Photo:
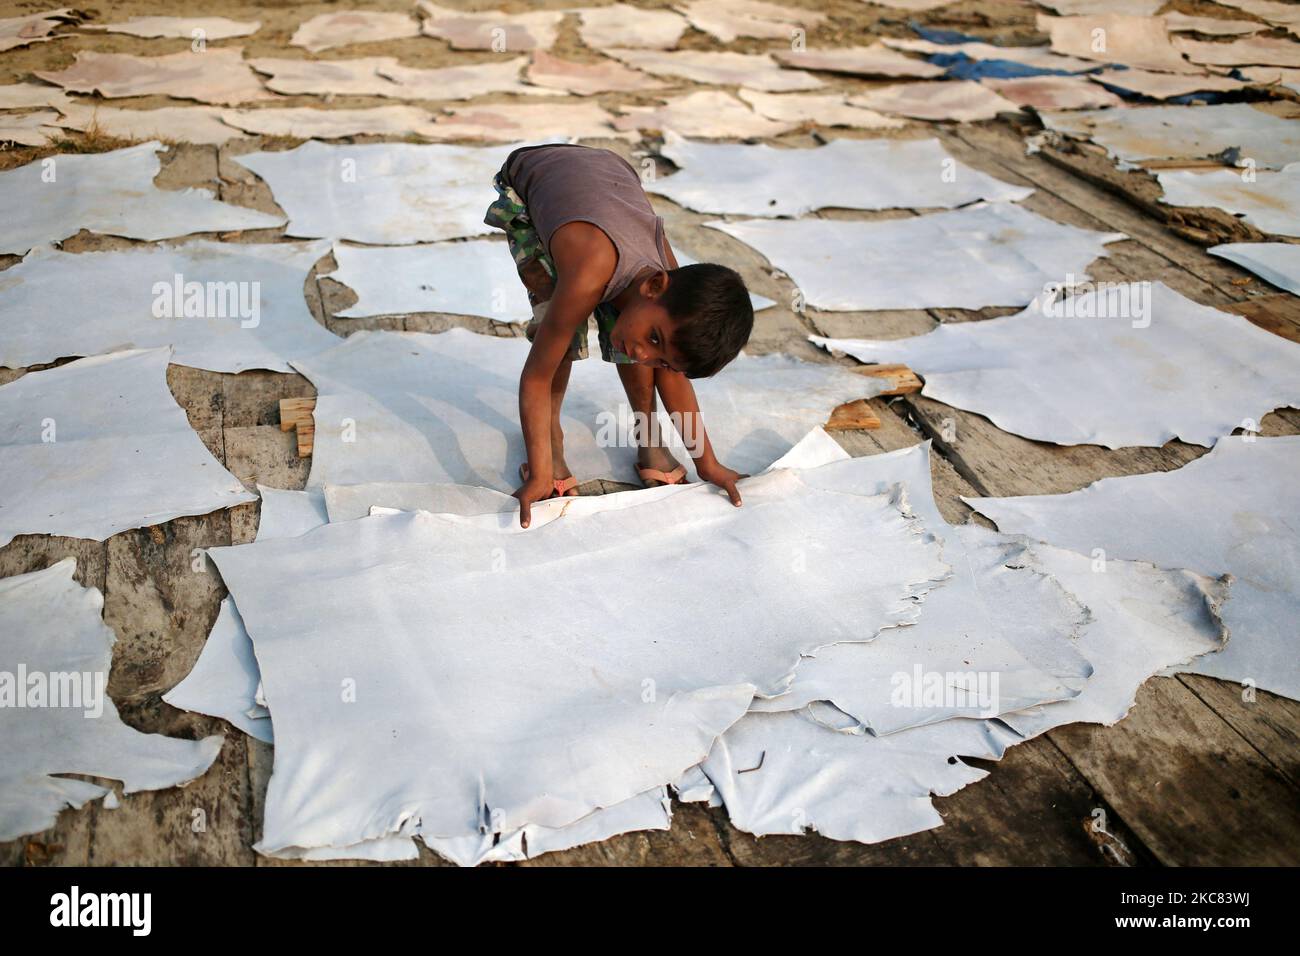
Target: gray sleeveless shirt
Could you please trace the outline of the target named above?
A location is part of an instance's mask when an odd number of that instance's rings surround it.
[[[617,297],[645,268],[669,269],[664,250],[663,219],[656,215],[632,166],[612,151],[575,145],[547,145],[514,150],[503,165],[504,178],[520,196],[548,254],[551,236],[558,228],[572,221],[590,222],[602,230],[615,246],[619,260],[601,298],[602,303]]]

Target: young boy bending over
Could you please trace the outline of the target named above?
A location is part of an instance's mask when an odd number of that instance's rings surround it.
[[[738,354],[752,331],[753,313],[748,291],[737,272],[714,263],[679,267],[635,170],[613,151],[572,145],[546,145],[519,148],[510,154],[494,181],[499,197],[489,208],[484,222],[503,229],[534,311],[526,333],[532,346],[520,378],[519,405],[527,462],[521,469],[520,523],[529,526],[531,503],[554,496],[575,494],[578,482],[565,463],[560,413],[573,359],[586,358],[588,316],[596,319],[602,358],[615,364],[637,423],[655,422],[656,391],[691,455],[700,478],[724,489],[735,506],[742,503],[735,484],[741,475],[718,462],[703,427],[691,379],[714,375]],[[637,470],[645,484],[671,484],[683,481],[686,471],[656,439],[658,429],[637,428]]]

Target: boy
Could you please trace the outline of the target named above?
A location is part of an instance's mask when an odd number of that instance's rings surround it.
[[[710,263],[679,267],[635,170],[614,152],[575,145],[544,145],[519,148],[510,154],[494,181],[500,198],[489,207],[484,222],[503,229],[534,311],[526,333],[532,346],[520,378],[519,405],[527,462],[521,469],[522,486],[513,494],[520,502],[520,526],[529,527],[531,503],[551,497],[576,494],[577,482],[564,460],[560,412],[573,360],[587,357],[587,318],[595,314],[603,360],[615,364],[637,423],[654,421],[656,391],[679,431],[701,478],[724,489],[735,506],[742,503],[735,484],[742,476],[718,462],[702,426],[697,399],[689,379],[713,375],[737,355],[752,331],[753,311],[744,281],[732,269]],[[644,429],[638,428],[638,473],[646,485],[682,482],[686,469]]]

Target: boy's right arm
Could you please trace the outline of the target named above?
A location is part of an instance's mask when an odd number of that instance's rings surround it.
[[[538,329],[521,375],[519,389],[519,411],[529,469],[529,478],[514,496],[520,500],[520,523],[523,528],[529,526],[531,503],[549,497],[553,489],[551,430],[552,412],[552,384],[556,371],[564,360],[576,332],[585,327],[588,318],[599,303],[608,275],[601,276],[601,264],[590,260],[603,257],[585,255],[584,243],[565,242],[568,227],[556,231],[552,246],[558,277],[546,314]]]

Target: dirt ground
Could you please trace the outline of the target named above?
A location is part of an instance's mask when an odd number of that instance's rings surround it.
[[[1300,704],[1262,692],[1249,704],[1234,684],[1185,675],[1148,681],[1129,717],[1113,728],[1070,725],[1012,749],[986,779],[936,803],[947,824],[936,830],[873,846],[839,843],[816,836],[756,839],[731,827],[724,810],[678,804],[672,831],[629,835],[531,861],[531,865],[622,864],[722,866],[804,864],[1294,864],[1300,860]],[[0,576],[25,573],[75,555],[78,581],[105,593],[104,619],[118,635],[109,690],[125,721],[141,730],[193,738],[225,731],[225,748],[210,772],[186,788],[132,795],[119,808],[66,811],[50,831],[0,845],[0,861],[12,865],[113,864],[285,865],[254,854],[273,750],[214,719],[175,710],[160,700],[196,660],[226,590],[215,572],[193,573],[192,550],[252,540],[259,510],[254,504],[120,534],[104,542],[25,534],[0,551]],[[937,136],[956,158],[1003,180],[1036,187],[1025,207],[1060,222],[1128,234],[1089,270],[1096,280],[1159,280],[1201,303],[1239,311],[1278,334],[1300,342],[1298,302],[1203,250],[1239,226],[1217,214],[1159,208],[1147,173],[1122,173],[1087,146],[1051,148],[1027,156],[1023,139],[1037,124],[1029,117],[963,125],[914,123],[899,131],[800,130],[770,141],[801,147],[844,136]],[[1178,442],[1157,448],[1050,447],[1005,433],[985,419],[915,395],[869,402],[880,428],[836,434],[851,454],[870,454],[933,439],[935,491],[950,522],[972,516],[958,496],[1057,493],[1078,489],[1102,477],[1171,470],[1207,451]],[[211,452],[245,483],[301,489],[310,466],[279,426],[278,399],[315,394],[303,377],[262,371],[231,376],[172,365],[168,384]],[[806,334],[881,338],[921,333],[939,322],[971,321],[1016,311],[1009,309],[828,313],[794,312],[794,285],[746,246],[700,224],[708,219],[655,198],[674,246],[737,267],[753,290],[779,302],[757,316],[750,352],[785,351],[810,361],[832,361],[806,342]],[[1016,0],[967,0],[931,13],[911,14],[850,0],[781,0],[829,14],[827,23],[807,33],[808,47],[858,45],[883,36],[910,36],[909,20],[956,29],[1005,44],[1043,43],[1033,26],[1039,7]],[[287,42],[301,21],[337,9],[409,10],[406,3],[100,2],[82,9],[100,24],[146,14],[223,16],[263,21],[259,34],[213,45],[243,48],[246,56],[310,57]],[[290,147],[298,141],[250,138],[223,147],[176,145],[164,159],[161,188],[205,186],[228,202],[276,211],[269,188],[229,160],[242,152]],[[0,82],[30,81],[32,71],[67,67],[78,50],[156,55],[188,49],[189,40],[80,35],[0,53]],[[455,325],[501,335],[520,334],[515,326],[436,314],[338,320],[352,293],[313,273],[303,290],[319,322],[340,336],[361,329],[440,331]],[[319,60],[388,55],[420,67],[478,62],[497,54],[450,50],[443,41],[424,37],[324,50]],[[61,150],[99,150],[121,145],[103,137],[72,134],[56,147],[0,151],[0,170]],[[380,97],[281,97],[273,105],[351,107],[392,105]],[[558,9],[579,5],[558,0],[446,3],[465,9]],[[594,59],[568,18],[553,53],[576,60]],[[1262,421],[1263,435],[1300,434],[1300,411],[1283,409]],[[70,252],[130,247],[130,240],[82,234],[63,243]],[[876,219],[917,215],[916,209],[873,213],[825,210],[826,218]],[[113,100],[111,106],[141,109],[184,104],[161,96]],[[879,83],[823,74],[831,89],[864,90]],[[40,11],[53,3],[0,3],[0,17]],[[597,96],[605,107],[654,101],[648,94]],[[655,148],[653,136],[642,143],[593,141],[630,154]],[[689,30],[681,48],[721,48],[710,36]],[[781,41],[737,40],[728,50],[779,49]],[[283,236],[273,230],[223,237],[229,241],[269,241]],[[1202,14],[1212,4],[1177,0],[1167,8]],[[199,834],[190,827],[195,808],[203,808],[209,825]],[[1296,115],[1294,96],[1282,95],[1274,109]],[[615,490],[612,481],[584,484],[584,494]],[[0,369],[0,385],[28,371]],[[423,848],[419,865],[443,864]],[[684,80],[668,93],[700,87]],[[433,110],[452,103],[415,101]],[[0,269],[19,260],[0,256]]]

